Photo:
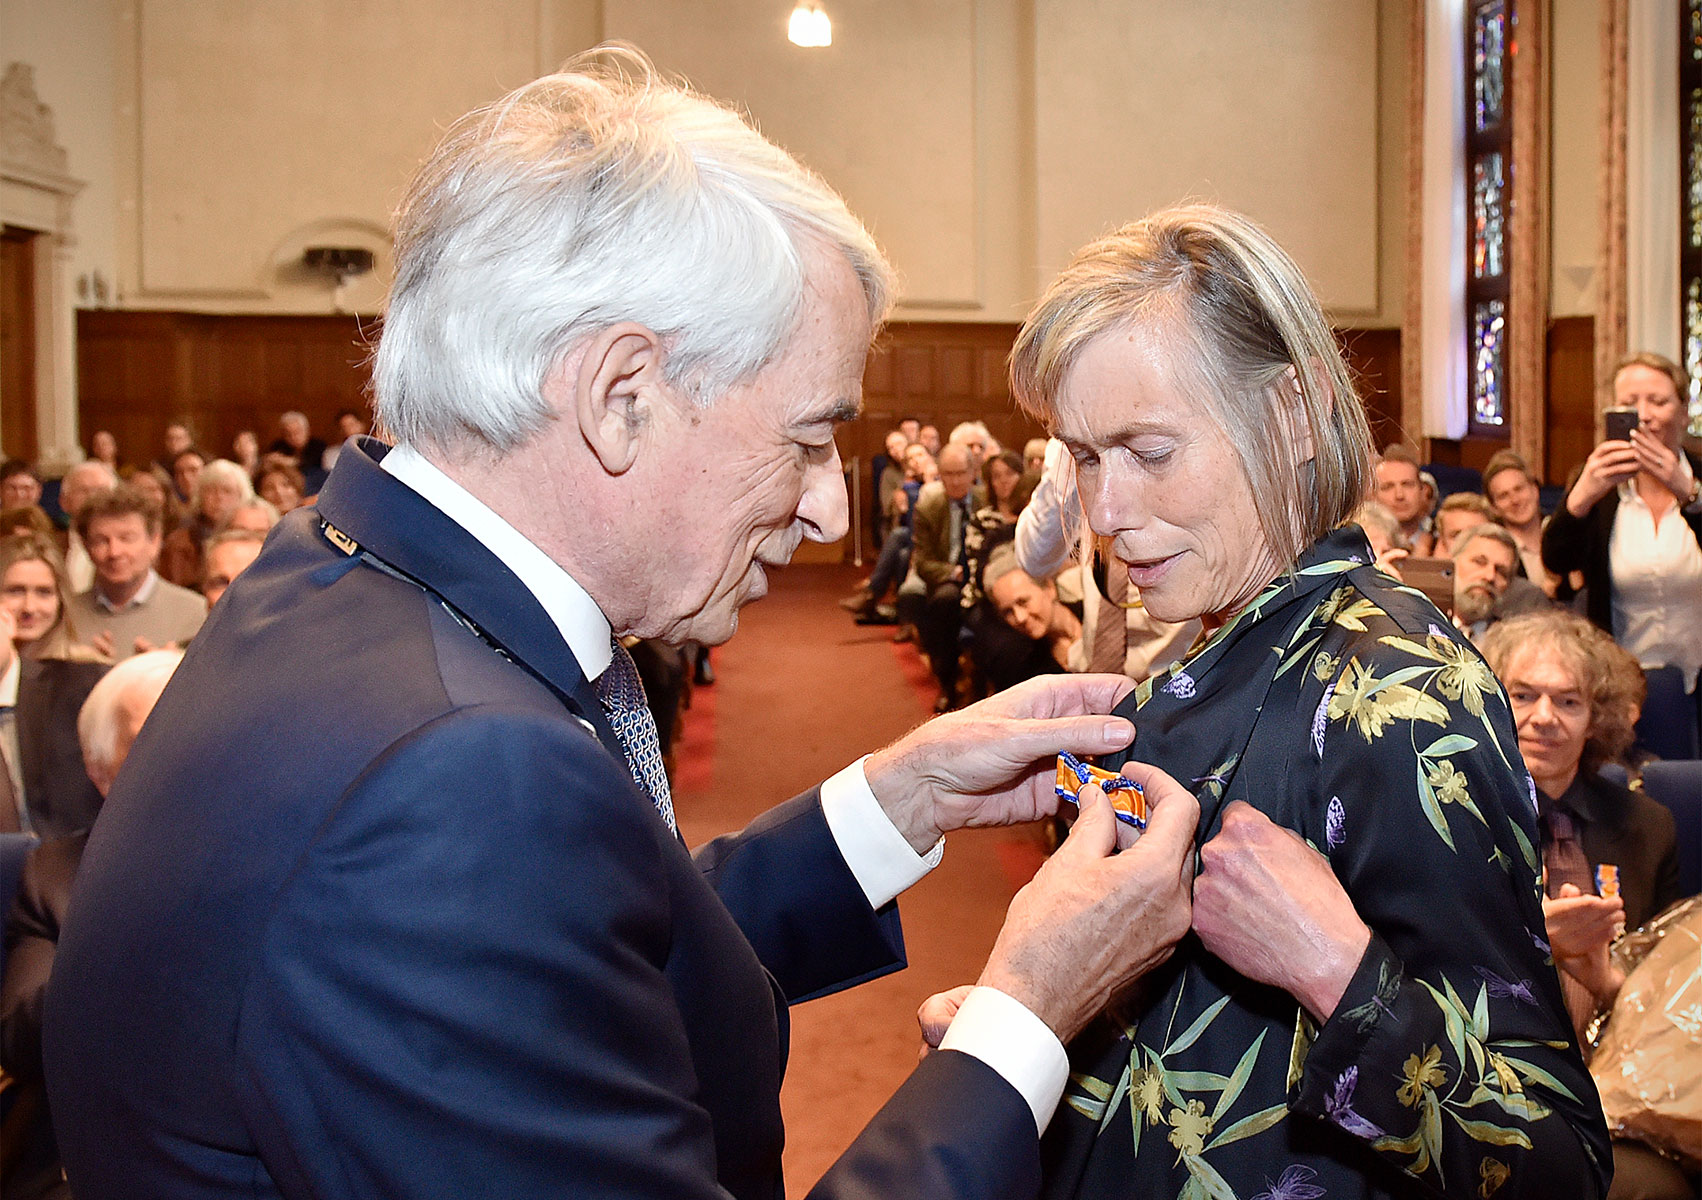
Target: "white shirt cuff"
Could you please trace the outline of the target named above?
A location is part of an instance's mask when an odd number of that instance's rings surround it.
[[[969,992],[942,1039],[939,1049],[959,1051],[980,1059],[1018,1090],[1032,1110],[1038,1132],[1045,1131],[1061,1099],[1068,1077],[1068,1060],[1062,1044],[1052,1030],[1020,1002],[995,988],[977,986]]]
[[[867,782],[863,767],[868,756],[862,757],[823,783],[820,788],[821,807],[832,835],[844,859],[874,909],[880,909],[933,870],[943,858],[944,842],[943,836],[925,856],[918,856],[878,803]]]

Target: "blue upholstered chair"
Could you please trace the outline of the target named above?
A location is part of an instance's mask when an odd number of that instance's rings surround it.
[[[1651,762],[1644,767],[1642,778],[1645,793],[1672,810],[1677,827],[1680,887],[1686,896],[1702,893],[1702,760]]]

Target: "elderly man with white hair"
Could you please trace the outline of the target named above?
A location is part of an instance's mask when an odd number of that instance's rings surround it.
[[[1106,676],[1032,682],[972,711],[927,724],[692,856],[679,838],[655,738],[623,637],[722,643],[803,540],[837,541],[849,522],[834,427],[857,415],[866,350],[890,302],[890,268],[838,196],[726,108],[658,77],[631,51],[609,66],[582,60],[454,123],[408,189],[395,222],[395,276],[375,368],[376,415],[398,444],[350,443],[313,508],[290,513],[213,612],[155,718],[171,736],[142,737],[92,836],[47,1010],[52,1103],[78,1200],[139,1195],[778,1198],[787,1006],[902,966],[895,896],[929,870],[949,829],[1034,819],[1053,811],[1056,753],[1099,754],[1128,743],[1129,726],[1103,714],[1130,686]],[[1184,935],[1196,801],[1169,779],[1134,767],[1154,807],[1147,833],[1123,854],[1105,794],[1084,784],[1075,833],[1016,900],[979,982],[932,1053],[817,1186],[817,1196],[1017,1197],[1039,1190],[1039,1137],[1068,1073],[1060,1043]]]
[[[5,926],[5,971],[0,980],[0,1065],[17,1084],[20,1094],[13,1107],[36,1115],[25,1127],[8,1123],[9,1140],[16,1136],[17,1158],[8,1162],[7,1196],[59,1196],[63,1185],[59,1157],[45,1103],[41,1048],[41,1030],[44,999],[75,878],[90,832],[87,828],[44,841],[30,851]],[[149,714],[182,658],[180,650],[157,650],[135,656],[110,669],[88,693],[78,714],[77,733],[87,774],[102,797],[106,796]]]

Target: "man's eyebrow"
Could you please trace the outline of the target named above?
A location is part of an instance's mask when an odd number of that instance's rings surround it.
[[[826,423],[841,424],[848,423],[859,418],[862,411],[861,399],[855,398],[843,398],[833,403],[831,408],[808,415],[800,421],[800,425],[807,427]]]

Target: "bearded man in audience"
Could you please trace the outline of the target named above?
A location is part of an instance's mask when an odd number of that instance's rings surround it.
[[[840,198],[729,110],[656,77],[636,52],[617,49],[526,86],[455,123],[410,185],[396,217],[394,278],[373,373],[378,420],[399,442],[349,445],[313,508],[290,513],[218,607],[135,748],[89,842],[45,1009],[50,1098],[77,1199],[259,1197],[781,1197],[779,1097],[790,1003],[874,977],[900,964],[895,896],[929,869],[945,830],[1039,818],[1053,810],[1056,753],[1103,754],[1132,740],[1130,725],[1104,715],[1131,687],[1111,676],[1035,679],[964,714],[930,722],[692,858],[678,837],[655,733],[622,638],[721,643],[802,541],[842,538],[849,514],[834,429],[856,415],[870,339],[888,309],[891,269]],[[1002,1200],[1039,1192],[1039,1139],[1069,1072],[1061,1044],[1186,935],[1197,801],[1158,772],[1131,766],[1154,808],[1145,834],[1121,853],[1107,797],[1085,786],[1075,831],[1018,898],[981,977],[939,1045],[812,1194]]]
[[[99,492],[117,487],[120,481],[107,464],[90,459],[73,467],[62,478],[59,495],[59,505],[71,521],[66,556],[66,572],[73,593],[87,591],[94,583],[94,568],[76,524],[77,515],[92,496]]]
[[[1484,495],[1518,544],[1525,575],[1551,598],[1555,595],[1560,580],[1550,574],[1542,563],[1541,546],[1543,523],[1538,482],[1523,458],[1514,451],[1502,450],[1492,456],[1483,473]]]
[[[1436,547],[1430,524],[1429,501],[1416,457],[1411,450],[1396,442],[1386,447],[1376,469],[1376,499],[1392,512],[1400,523],[1412,555],[1427,556],[1434,552],[1447,553]]]
[[[72,597],[69,610],[80,636],[93,648],[109,658],[120,659],[155,648],[185,645],[198,631],[206,615],[206,602],[196,593],[166,581],[154,570],[162,544],[161,512],[129,487],[123,485],[92,497],[78,513],[77,528],[95,567],[93,587]]]
[[[1512,582],[1518,561],[1517,548],[1509,534],[1498,525],[1485,523],[1460,534],[1453,553],[1454,569],[1454,590],[1453,619],[1456,626],[1474,641],[1501,616],[1496,607]]]

